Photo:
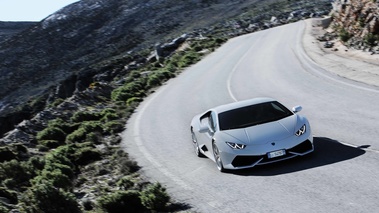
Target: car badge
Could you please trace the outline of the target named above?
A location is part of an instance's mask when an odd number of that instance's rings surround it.
[[[272,142],[271,145],[274,146],[276,145],[275,142]]]

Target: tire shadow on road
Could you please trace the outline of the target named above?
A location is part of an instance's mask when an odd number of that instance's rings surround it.
[[[348,160],[358,157],[366,153],[366,151],[361,148],[356,148],[351,146],[345,145],[337,141],[328,138],[320,137],[314,137],[314,152],[309,154],[305,156],[297,157],[279,162],[274,163],[265,165],[257,166],[250,169],[246,169],[235,171],[230,171],[231,174],[247,176],[271,176],[284,174],[291,173],[314,168],[327,165],[336,163]]]

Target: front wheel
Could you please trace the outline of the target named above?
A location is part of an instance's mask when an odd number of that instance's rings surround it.
[[[220,154],[220,152],[215,142],[214,141],[212,146],[213,148],[213,153],[217,167],[220,172],[225,172],[225,169],[224,169]]]

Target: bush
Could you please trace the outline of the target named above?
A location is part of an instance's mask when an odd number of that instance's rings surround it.
[[[375,35],[371,33],[367,34],[364,38],[364,42],[368,45],[370,46],[374,46],[378,43],[379,39],[379,35]]]
[[[142,203],[147,209],[154,210],[164,210],[166,206],[170,199],[169,195],[167,194],[166,189],[162,187],[160,183],[155,183],[151,185],[150,185],[145,189],[141,192],[141,199]]]
[[[96,161],[101,160],[101,155],[99,151],[96,148],[92,147],[85,147],[81,148],[78,148],[76,152],[75,151],[74,159],[76,160],[74,160],[77,165],[86,165],[92,162]]]
[[[339,35],[340,39],[344,42],[347,42],[351,37],[351,36],[346,29],[342,28],[341,30],[340,28]]]
[[[131,189],[134,185],[134,181],[133,183],[132,177],[128,176],[126,176],[122,177],[117,183],[117,186],[124,190],[128,190]]]
[[[105,122],[118,119],[120,117],[117,113],[113,112],[109,112],[105,114],[104,114],[100,120],[100,121]]]
[[[63,120],[64,119],[58,118],[50,121],[49,120],[48,126],[51,127],[56,127],[62,130],[66,133],[72,132],[73,131],[72,128],[73,128],[72,125],[71,125]]]
[[[43,169],[45,165],[45,161],[42,157],[34,156],[30,158],[29,157],[28,164],[30,164],[33,169],[34,173],[37,170],[41,170]]]
[[[141,202],[140,195],[141,194],[137,191],[133,190],[130,190],[126,191],[118,191],[111,194],[105,195],[98,199],[98,202],[101,208],[106,211],[112,213],[136,212],[143,212],[145,209]]]
[[[66,141],[69,142],[75,143],[76,142],[82,142],[86,137],[87,132],[86,131],[84,128],[80,128],[76,130],[67,136]]]
[[[50,149],[59,147],[59,146],[63,144],[56,140],[42,140],[38,142],[40,143],[39,144],[45,147],[50,148]]]
[[[113,133],[118,133],[123,131],[125,127],[125,123],[121,121],[109,121],[111,122],[107,122],[104,126],[104,128],[105,132],[115,134]]]
[[[101,117],[100,121],[106,121],[115,120],[121,117],[120,116],[116,111],[117,110],[110,108],[106,108],[108,109],[105,109],[100,113]]]
[[[138,97],[131,97],[133,98],[129,98],[126,103],[128,105],[126,106],[130,106],[134,107],[143,100],[142,98]]]
[[[87,122],[83,122],[78,129],[69,134],[66,139],[69,142],[79,142],[79,143],[85,140],[86,139],[86,135],[92,132],[97,132],[101,133],[103,130],[102,124],[98,121],[85,121]]]
[[[139,170],[140,168],[135,161],[129,159],[128,154],[122,150],[118,150],[112,157],[112,160],[116,162],[121,173],[125,175],[126,175],[130,174]]]
[[[61,129],[55,126],[49,126],[43,130],[39,132],[38,132],[36,137],[38,141],[47,140],[55,140],[60,142],[64,142],[65,141],[66,133]]]
[[[72,182],[70,178],[67,175],[63,174],[61,170],[57,169],[56,169],[52,171],[48,170],[43,170],[40,175],[36,177],[31,181],[33,186],[35,187],[43,184],[46,183],[50,184],[55,187],[60,188],[67,190],[71,189],[72,187]]]
[[[175,76],[173,73],[167,70],[163,69],[163,70],[156,71],[148,76],[147,84],[148,88],[152,88],[161,85],[162,83]]]
[[[190,65],[195,63],[200,60],[200,54],[195,51],[188,51],[190,52],[186,52],[181,58],[179,62],[178,61],[178,66],[181,68],[186,67]]]
[[[85,141],[94,143],[95,144],[100,144],[102,139],[102,137],[101,133],[95,132],[91,132],[87,134],[85,140]]]
[[[33,187],[28,189],[21,199],[22,201],[21,207],[23,212],[32,213],[37,213],[41,212],[48,213],[66,213],[68,212],[73,213],[77,213],[81,212],[78,204],[73,194],[70,193],[58,188],[47,182],[43,182]]]
[[[132,81],[123,86],[120,87],[112,91],[111,97],[113,101],[125,101],[132,97],[143,97],[145,94],[145,86],[143,82],[141,81]]]
[[[0,164],[0,180],[12,179],[11,180],[13,181],[6,187],[11,187],[11,188],[20,186],[29,185],[29,180],[32,176],[30,169],[30,167],[24,162],[20,162],[16,160],[13,160],[1,163]]]
[[[76,122],[90,121],[94,120],[98,120],[100,117],[100,115],[98,113],[85,111],[78,111],[71,117],[71,121]]]

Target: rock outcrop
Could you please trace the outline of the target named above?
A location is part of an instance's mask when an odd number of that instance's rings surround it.
[[[373,48],[374,46],[378,46],[379,40],[379,3],[375,0],[336,0],[333,4],[333,9],[332,13],[333,21],[331,27],[335,30],[336,34],[340,37],[343,42],[346,42],[347,45],[353,47],[357,49],[369,49],[372,51],[373,49],[377,50],[377,48]]]

